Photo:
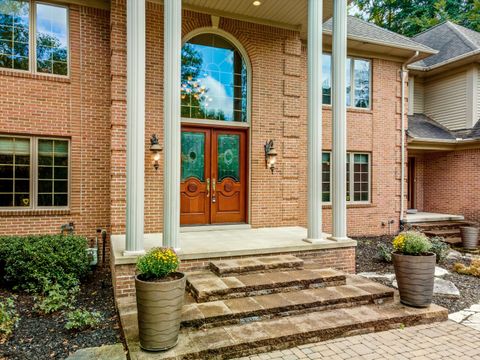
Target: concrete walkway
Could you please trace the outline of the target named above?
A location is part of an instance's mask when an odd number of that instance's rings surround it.
[[[451,321],[447,322],[425,325],[370,334],[360,335],[305,345],[286,350],[260,354],[241,358],[241,360],[294,360],[327,359],[331,360],[348,359],[362,359],[366,360],[381,359],[392,359],[399,360],[412,359],[419,360],[440,359],[445,360],[480,359],[480,331]]]

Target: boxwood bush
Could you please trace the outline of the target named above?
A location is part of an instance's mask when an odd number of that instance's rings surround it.
[[[41,293],[52,284],[57,284],[65,288],[69,288],[78,284],[79,280],[86,275],[89,269],[89,259],[86,251],[87,241],[85,237],[70,235],[32,235],[28,236],[8,236],[0,237],[0,272],[4,281],[15,289]]]

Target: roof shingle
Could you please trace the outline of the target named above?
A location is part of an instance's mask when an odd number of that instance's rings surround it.
[[[415,41],[438,50],[437,54],[412,64],[413,68],[417,67],[427,69],[442,63],[448,62],[462,55],[467,56],[475,53],[480,52],[480,33],[474,31],[448,21],[429,29],[411,38]]]
[[[437,52],[430,47],[422,44],[402,35],[383,28],[353,16],[348,16],[347,25],[347,35],[349,38],[362,40],[377,44],[389,45],[395,47],[413,50],[433,54]],[[332,33],[333,22],[331,18],[323,24],[323,29],[325,33]]]

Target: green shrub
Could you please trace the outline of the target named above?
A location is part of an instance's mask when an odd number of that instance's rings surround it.
[[[0,237],[0,262],[4,275],[4,279],[16,289],[43,293],[49,284],[58,284],[65,289],[75,286],[81,278],[87,274],[89,267],[89,259],[86,251],[87,241],[84,237],[69,235],[65,236],[59,235],[32,235],[30,236],[12,236]]]
[[[17,323],[19,319],[15,306],[14,299],[12,298],[3,298],[0,302],[0,344],[8,338],[12,334],[13,330]]]
[[[432,252],[436,254],[436,259],[437,263],[441,263],[445,260],[447,256],[450,251],[450,246],[442,240],[444,239],[440,237],[435,237],[430,239],[432,246],[430,250]]]
[[[91,312],[87,310],[78,309],[73,311],[66,313],[66,317],[67,321],[64,327],[69,330],[79,330],[89,328],[94,328],[99,324],[102,319],[102,315],[98,312],[94,311]]]
[[[79,291],[79,287],[78,286],[68,289],[63,288],[58,284],[47,285],[49,286],[45,290],[44,296],[40,297],[35,297],[36,304],[35,309],[45,314],[53,313],[54,312],[65,309],[72,309],[77,295]]]
[[[392,262],[392,254],[391,256],[392,249],[391,247],[385,244],[381,243],[378,246],[378,256],[381,261],[389,263]]]
[[[428,238],[427,238],[425,234],[415,231],[407,231],[401,233],[394,238],[393,243],[394,250],[399,253],[406,255],[421,255],[427,253],[431,251],[432,245]]]
[[[152,249],[143,256],[138,259],[137,264],[137,269],[139,276],[142,280],[151,280],[164,278],[178,269],[180,262],[178,256],[172,248],[162,248],[158,247]]]

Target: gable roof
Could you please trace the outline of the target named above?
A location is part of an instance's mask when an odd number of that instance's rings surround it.
[[[437,54],[416,62],[410,66],[412,69],[427,70],[447,64],[466,57],[480,53],[480,33],[466,28],[448,21],[446,21],[427,30],[419,34],[411,39],[422,44],[438,50]]]
[[[386,29],[353,16],[348,16],[347,21],[347,39],[360,41],[397,48],[411,50],[429,54],[436,54],[437,51],[428,46],[413,40],[407,37]],[[332,17],[323,24],[323,32],[326,34],[332,34],[333,22]]]

